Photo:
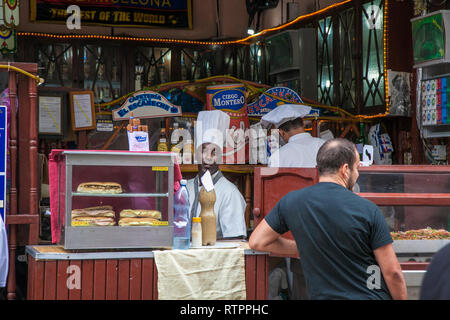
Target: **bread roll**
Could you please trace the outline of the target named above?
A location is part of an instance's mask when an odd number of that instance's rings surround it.
[[[121,218],[119,221],[119,226],[151,226],[154,224],[152,223],[159,220],[152,218],[151,218]]]
[[[91,207],[79,209],[76,209],[72,210],[72,217],[86,217],[90,216],[105,217],[115,217],[115,214],[112,206],[98,206],[94,207]]]
[[[161,212],[156,210],[152,210],[134,209],[125,209],[120,212],[120,218],[128,218],[147,217],[152,218],[160,220],[161,218]]]
[[[75,217],[73,218],[72,219],[72,226],[114,226],[115,222],[114,218],[108,217]]]
[[[120,184],[115,182],[86,182],[80,184],[77,189],[77,192],[84,193],[96,193],[115,194],[122,193],[122,188]]]

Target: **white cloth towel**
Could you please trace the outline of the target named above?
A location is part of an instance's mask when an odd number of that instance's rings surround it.
[[[239,248],[233,249],[201,249],[179,250],[154,251],[155,262],[158,272],[158,300],[246,300],[245,269],[244,250]]]

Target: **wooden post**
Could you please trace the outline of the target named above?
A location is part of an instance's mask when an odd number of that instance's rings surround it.
[[[29,140],[30,178],[30,186],[29,209],[31,214],[39,214],[38,209],[38,167],[38,144],[37,121],[37,87],[36,80],[28,77],[28,93],[29,103],[28,101],[29,109]],[[29,224],[29,238],[28,245],[38,244],[39,238],[39,224]]]
[[[250,226],[250,222],[251,204],[252,206],[251,199],[251,193],[252,189],[251,182],[252,184],[251,178],[251,174],[249,173],[248,172],[245,176],[245,200],[247,205],[246,206],[245,215],[245,219],[247,230]]]

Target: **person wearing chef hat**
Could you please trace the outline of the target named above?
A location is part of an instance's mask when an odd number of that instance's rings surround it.
[[[279,133],[285,144],[271,155],[268,161],[268,167],[293,167],[312,168],[316,167],[316,158],[319,148],[324,144],[325,140],[319,138],[313,137],[304,130],[303,118],[310,113],[311,107],[303,105],[285,104],[277,107],[265,115],[261,119],[261,125],[266,128],[272,125],[279,130]],[[286,258],[287,273],[291,287],[291,300],[302,300],[307,298],[306,285],[299,258]]]
[[[198,115],[195,127],[195,142],[197,157],[200,160],[198,166],[198,174],[195,178],[188,180],[187,185],[190,203],[190,211],[191,217],[197,217],[200,215],[201,205],[198,200],[198,196],[202,185],[201,179],[208,170],[213,182],[216,195],[216,201],[214,205],[214,210],[217,218],[216,223],[217,239],[230,238],[239,238],[246,237],[247,231],[245,220],[245,214],[246,202],[239,190],[234,184],[224,177],[218,166],[222,161],[222,149],[226,130],[229,128],[230,118],[227,114],[219,110],[201,111]]]
[[[316,165],[316,156],[319,149],[325,141],[319,138],[313,137],[304,130],[304,124],[302,118],[310,113],[311,107],[303,105],[285,104],[277,107],[265,115],[261,119],[261,125],[266,128],[272,125],[279,130],[279,133],[285,144],[271,155],[268,161],[268,167],[293,167],[314,168]]]

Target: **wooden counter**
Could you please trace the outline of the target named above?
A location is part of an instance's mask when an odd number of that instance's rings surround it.
[[[66,251],[60,246],[27,246],[26,250],[28,258],[28,280],[27,299],[32,300],[157,300],[158,296],[157,282],[158,274],[152,250],[142,251]],[[247,242],[238,242],[240,247],[244,249],[245,259],[246,296],[247,300],[268,300],[268,254],[249,249]],[[69,289],[67,284],[74,283],[70,277],[74,274],[69,266],[77,266],[81,272],[81,280],[80,287]]]

